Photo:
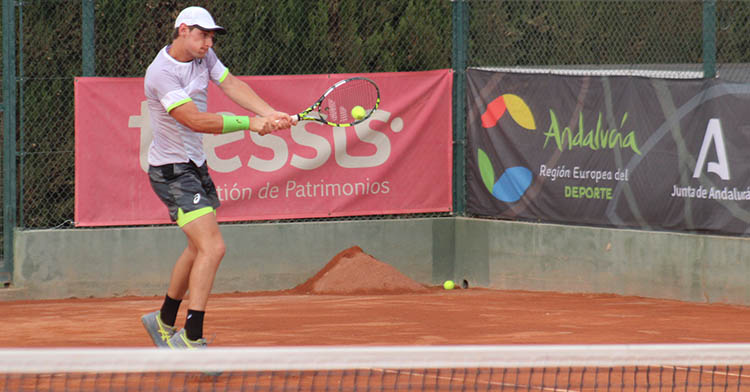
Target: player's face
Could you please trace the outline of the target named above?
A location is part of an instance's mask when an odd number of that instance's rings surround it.
[[[213,46],[215,31],[205,31],[198,28],[194,28],[189,31],[187,42],[187,48],[193,58],[204,58],[208,51]]]

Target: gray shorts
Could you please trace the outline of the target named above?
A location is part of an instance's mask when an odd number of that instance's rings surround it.
[[[215,211],[219,206],[220,202],[216,188],[208,172],[208,168],[206,162],[200,167],[191,161],[187,163],[177,163],[158,166],[149,166],[148,172],[151,185],[156,194],[168,208],[171,220],[178,223],[180,227],[201,216]]]

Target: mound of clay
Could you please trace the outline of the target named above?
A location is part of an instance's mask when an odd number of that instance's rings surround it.
[[[422,292],[429,291],[426,287],[410,279],[391,266],[374,258],[363,252],[360,247],[354,246],[339,253],[321,270],[315,275],[304,283],[291,290],[295,294],[392,294]]]

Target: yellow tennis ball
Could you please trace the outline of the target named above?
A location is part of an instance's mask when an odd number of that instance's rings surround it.
[[[361,106],[355,106],[351,111],[352,117],[358,120],[359,120],[365,117],[366,113],[365,109]]]
[[[449,290],[450,290],[454,289],[455,285],[455,283],[451,280],[446,280],[443,285],[444,289]]]

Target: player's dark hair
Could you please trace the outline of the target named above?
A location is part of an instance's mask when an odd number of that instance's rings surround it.
[[[173,30],[172,38],[173,40],[179,37],[179,27]],[[197,26],[188,26],[190,30],[191,31],[196,28],[200,28]]]
[[[173,40],[178,38],[179,36],[179,28],[177,28],[173,30],[172,38]],[[206,30],[202,28],[199,26],[188,26],[190,30],[191,31],[196,28],[197,28],[203,31],[209,31],[211,30]],[[214,36],[214,41],[215,43],[216,39]]]

